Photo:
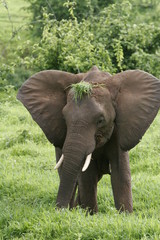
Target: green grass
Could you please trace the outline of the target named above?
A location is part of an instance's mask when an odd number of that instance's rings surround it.
[[[160,143],[160,113],[153,123],[140,144],[130,152],[130,158],[132,177],[133,198],[134,210],[133,214],[129,215],[125,214],[120,214],[115,210],[109,176],[104,176],[100,182],[98,188],[98,197],[99,213],[93,216],[86,216],[85,211],[80,208],[72,211],[66,210],[59,211],[55,209],[55,204],[59,181],[57,173],[54,169],[55,159],[54,148],[46,139],[39,127],[34,123],[29,114],[25,109],[15,98],[15,94],[13,90],[6,92],[0,92],[0,191],[0,239],[66,239],[70,240],[81,239],[85,240],[102,239],[160,239]]]
[[[88,97],[91,93],[92,89],[92,84],[88,83],[89,82],[80,81],[79,83],[73,84],[71,86],[71,90],[72,90],[74,94],[74,98],[76,102],[79,100],[83,100],[81,99],[85,96],[83,95],[88,95]]]
[[[26,28],[28,28],[27,23],[29,23],[29,15],[30,17],[30,13],[23,9],[28,6],[27,2],[23,0],[0,0],[0,57],[3,56],[3,61],[7,61],[8,58],[14,59],[14,52],[18,45],[20,45],[23,40],[27,40],[27,33]],[[12,40],[13,32],[15,35]]]

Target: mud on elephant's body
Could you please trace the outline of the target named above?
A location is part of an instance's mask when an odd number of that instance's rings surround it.
[[[111,180],[115,204],[118,210],[132,212],[132,202],[131,181],[128,152],[132,148],[138,143],[156,115],[160,106],[160,81],[153,76],[145,72],[138,70],[129,70],[112,76],[108,73],[99,71],[97,67],[93,67],[89,72],[80,74],[73,74],[65,72],[52,70],[44,71],[37,73],[25,82],[19,91],[18,98],[25,106],[42,129],[48,139],[56,147],[56,157],[57,163],[56,168],[59,168],[60,184],[57,199],[57,206],[61,208],[70,206],[72,208],[78,204],[84,208],[88,208],[91,213],[97,212],[97,183],[105,173],[111,174]],[[75,196],[76,188],[78,185],[78,193],[76,198]]]

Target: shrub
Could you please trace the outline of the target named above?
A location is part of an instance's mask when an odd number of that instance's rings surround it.
[[[0,64],[0,90],[3,90],[4,86],[6,86],[8,83],[8,76],[9,74],[13,74],[14,72],[14,67],[12,66],[10,66],[6,64]]]
[[[44,28],[41,41],[40,42],[32,46],[32,56],[25,58],[24,62],[29,67],[33,67],[37,70],[50,69],[58,69],[77,73],[86,71],[94,65],[97,65],[100,69],[114,73],[122,70],[139,68],[160,77],[160,67],[159,63],[160,53],[160,43],[158,40],[160,36],[160,28],[151,24],[135,24],[131,22],[132,5],[128,2],[111,4],[109,7],[103,9],[98,16],[88,18],[79,22],[72,11],[72,17],[68,20],[63,20],[59,21],[55,20],[50,20],[49,15],[45,13],[43,15]]]
[[[94,14],[98,14],[100,10],[110,4],[114,3],[116,1],[114,0],[110,0],[106,1],[100,0],[75,0],[71,1],[63,0],[49,0],[45,1],[41,0],[25,0],[30,3],[28,10],[32,12],[32,22],[34,26],[34,30],[35,34],[40,36],[42,34],[43,28],[43,10],[45,9],[47,14],[49,14],[50,18],[55,20],[60,21],[63,19],[69,19],[70,17],[70,13],[67,8],[73,7],[74,11],[74,16],[78,19],[76,20],[80,21],[89,17],[87,16]]]

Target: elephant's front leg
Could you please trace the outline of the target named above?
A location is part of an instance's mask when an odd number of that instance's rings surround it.
[[[87,209],[88,209],[91,215],[97,212],[98,211],[97,202],[97,188],[98,176],[97,171],[94,160],[92,160],[89,167],[88,168],[85,172],[80,173],[79,177],[78,178],[78,194],[76,202],[76,204],[80,205],[82,208]]]
[[[131,177],[129,163],[129,159],[128,152],[124,152],[120,150],[119,149],[118,154],[111,159],[111,180],[114,198],[116,208],[120,211],[126,211],[131,212],[133,211],[132,198],[131,181]]]

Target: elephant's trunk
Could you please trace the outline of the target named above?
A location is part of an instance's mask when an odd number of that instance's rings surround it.
[[[70,134],[67,134],[67,137],[64,146],[63,150],[64,158],[63,163],[60,180],[60,184],[58,192],[57,201],[57,206],[61,208],[66,207],[68,207],[73,194],[73,192],[75,188],[77,178],[79,173],[81,172],[87,156],[89,154],[95,149],[94,137],[92,142],[88,141],[86,135],[85,137],[80,134],[74,134],[72,132],[72,138]],[[93,142],[92,147],[90,143]]]

